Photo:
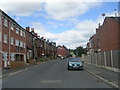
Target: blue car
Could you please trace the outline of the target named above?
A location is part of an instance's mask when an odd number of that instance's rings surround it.
[[[83,70],[83,64],[81,60],[79,59],[81,58],[74,58],[76,57],[68,59],[68,70],[75,69]]]

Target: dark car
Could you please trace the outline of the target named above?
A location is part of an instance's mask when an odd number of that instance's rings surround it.
[[[83,64],[81,60],[79,59],[81,58],[72,58],[68,59],[68,70],[72,69],[76,69],[83,70]]]

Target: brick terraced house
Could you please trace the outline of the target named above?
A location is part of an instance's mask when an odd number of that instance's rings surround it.
[[[58,45],[57,50],[57,56],[63,58],[67,58],[69,55],[69,51],[64,45],[62,46]]]
[[[17,62],[18,61],[22,61],[26,62],[26,46],[25,48],[26,44],[26,36],[24,28],[23,28],[14,20],[5,13],[4,12],[0,10],[0,20],[1,24],[0,22],[1,26],[0,27],[2,31],[0,35],[0,39],[2,43],[1,46],[2,44],[2,50],[0,50],[2,53],[2,59],[1,59],[3,64],[1,65],[6,68],[11,68],[9,67],[13,64],[11,63],[15,61]]]
[[[34,28],[26,27],[25,29],[22,27],[13,19],[1,10],[0,11],[0,67],[7,68],[13,68],[20,67],[27,64],[28,62],[30,65],[30,62],[40,58],[45,58],[56,59],[57,57],[57,50],[56,43],[45,39],[44,37],[40,37],[36,32],[35,34]]]
[[[89,48],[88,46],[87,44],[88,51],[92,53],[96,52],[100,52],[101,50],[101,52],[115,50],[120,50],[119,43],[120,45],[120,39],[119,34],[120,34],[119,30],[120,26],[120,17],[106,17],[104,21],[102,26],[100,26],[100,23],[98,28],[96,28],[96,34],[95,34],[91,37],[90,38],[88,44],[89,44]]]

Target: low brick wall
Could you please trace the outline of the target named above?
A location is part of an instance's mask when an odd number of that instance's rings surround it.
[[[30,64],[34,64],[36,62],[33,60],[28,60],[29,65]]]
[[[25,65],[25,62],[23,61],[10,61],[10,68],[13,69],[11,68],[16,68],[21,67]]]

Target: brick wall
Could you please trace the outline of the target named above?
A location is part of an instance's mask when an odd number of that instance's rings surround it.
[[[116,50],[120,49],[119,47],[118,49],[118,38],[119,38],[118,34],[120,34],[118,31],[118,24],[120,27],[120,23],[117,23],[119,22],[111,18],[106,18],[101,29],[100,36],[100,47],[101,51],[105,51]]]
[[[69,52],[67,48],[63,46],[58,46],[57,51],[57,56],[62,55],[60,56],[65,57],[69,55]]]

